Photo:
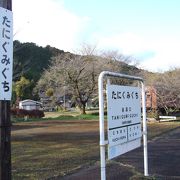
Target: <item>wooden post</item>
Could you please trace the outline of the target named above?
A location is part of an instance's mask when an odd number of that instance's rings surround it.
[[[11,128],[10,111],[10,101],[6,100],[1,100],[0,103],[0,180],[11,180]],[[0,7],[2,7],[12,11],[12,0],[0,0]]]

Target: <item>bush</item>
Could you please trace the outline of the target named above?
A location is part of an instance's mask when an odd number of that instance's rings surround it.
[[[151,110],[147,111],[147,117],[150,118],[158,119],[159,116],[158,111],[154,110]]]
[[[43,111],[39,110],[29,110],[29,117],[36,118],[41,118],[45,116]]]
[[[17,109],[11,109],[11,115],[15,117],[16,117],[17,113]]]
[[[40,118],[44,117],[44,112],[40,110],[32,110],[18,109],[11,109],[11,115],[16,118],[22,118],[26,117],[35,118]]]

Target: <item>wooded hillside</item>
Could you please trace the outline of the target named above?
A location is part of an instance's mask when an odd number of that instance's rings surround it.
[[[60,90],[68,87],[69,95],[76,100],[76,104],[83,105],[84,109],[87,102],[90,98],[97,97],[97,77],[100,72],[106,70],[132,75],[143,77],[145,80],[146,85],[154,86],[157,90],[158,104],[169,111],[169,104],[173,104],[172,108],[179,109],[179,97],[178,93],[179,81],[179,69],[174,69],[168,72],[162,73],[154,73],[139,69],[135,66],[129,64],[133,57],[127,57],[115,51],[105,52],[98,54],[94,53],[94,48],[88,47],[84,47],[79,55],[54,48],[50,46],[40,47],[33,43],[22,43],[18,41],[14,41],[14,60],[13,83],[13,103],[18,100],[31,99],[38,100],[39,96],[38,91],[42,91],[46,94],[51,94],[56,106],[56,98],[61,95]],[[92,81],[89,82],[90,77],[92,77]],[[37,91],[34,91],[35,87]]]
[[[57,49],[50,46],[46,46],[45,48],[38,46],[34,43],[22,43],[18,41],[14,41],[14,55],[13,53],[14,59],[14,67],[13,71],[14,71],[13,77],[14,81],[15,81],[19,80],[21,76],[23,76],[30,80],[32,80],[32,79],[36,82],[40,77],[44,69],[48,67],[51,57],[56,56],[65,52],[62,50]]]

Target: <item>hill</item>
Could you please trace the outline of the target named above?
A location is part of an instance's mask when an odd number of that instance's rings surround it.
[[[35,99],[34,100],[39,98],[33,94],[33,90],[40,78],[44,70],[48,68],[52,63],[55,59],[51,57],[53,57],[61,55],[65,56],[67,54],[71,54],[69,55],[73,57],[78,56],[72,53],[66,52],[50,46],[49,45],[45,47],[38,46],[34,43],[22,43],[18,41],[14,41],[14,61],[13,80],[15,85],[14,90],[15,98],[16,100],[18,96],[21,100],[29,98]],[[130,65],[128,65],[124,60],[126,57],[122,55],[121,54],[120,58],[114,60],[114,59],[106,57],[101,57],[99,56],[95,58],[103,61],[104,58],[109,59],[109,65],[113,67],[114,68],[110,68],[111,70],[131,75],[138,75],[145,71],[140,69],[134,66]]]
[[[14,41],[14,54],[13,52],[14,60],[13,79],[15,81],[19,80],[20,77],[23,76],[30,80],[32,80],[32,79],[36,82],[38,81],[40,77],[43,70],[47,68],[50,62],[51,57],[64,53],[66,53],[62,50],[60,50],[53,47],[49,46],[44,47],[38,46],[34,43],[22,43],[18,41]]]

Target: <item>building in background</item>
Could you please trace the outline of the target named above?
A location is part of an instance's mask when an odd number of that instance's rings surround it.
[[[26,100],[20,101],[19,104],[19,109],[32,110],[40,110],[42,106],[42,103],[40,102],[28,99]]]
[[[157,100],[156,89],[154,87],[150,86],[146,86],[145,88],[146,96],[146,106],[147,110],[156,110],[158,108],[157,105]]]

